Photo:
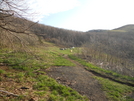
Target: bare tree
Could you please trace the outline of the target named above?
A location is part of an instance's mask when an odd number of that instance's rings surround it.
[[[18,26],[14,24],[16,19],[19,17],[22,18],[24,18],[23,15],[26,11],[27,9],[28,8],[24,7],[22,3],[25,1],[19,0],[1,0],[0,3],[0,28],[4,29],[2,30],[7,30],[13,32],[20,33],[25,32],[21,30],[17,31],[15,27],[16,27]]]
[[[25,0],[0,0],[0,37],[1,41],[0,42],[0,46],[3,46],[3,44],[7,45],[7,43],[11,44],[12,47],[14,47],[14,43],[13,45],[14,40],[18,40],[21,44],[21,46],[24,46],[24,42],[21,37],[21,36],[17,35],[20,34],[29,34],[29,33],[28,29],[36,23],[29,23],[29,22],[26,17],[27,16],[28,16],[27,10],[28,12],[28,7],[26,5]],[[3,39],[3,43],[2,41]]]

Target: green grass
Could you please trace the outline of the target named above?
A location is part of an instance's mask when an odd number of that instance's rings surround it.
[[[6,72],[4,70],[0,69],[0,74],[4,74]]]
[[[8,53],[10,52],[5,51],[2,53],[0,55],[1,56],[0,61],[2,63],[8,64],[8,65],[12,66],[13,69],[16,69],[25,71],[38,69],[42,68],[40,69],[45,69],[51,66],[75,66],[75,64],[64,58],[63,59],[63,53],[66,54],[67,53],[69,54],[68,50],[63,51],[61,54],[59,48],[55,47],[50,47],[47,49],[43,49],[45,48],[35,51],[36,52],[32,54],[28,54],[21,52],[14,52]],[[3,57],[5,58],[2,58]]]
[[[56,56],[58,57],[55,57],[54,64],[56,66],[75,66],[75,64],[64,58],[60,56]]]
[[[0,77],[3,73],[4,74],[7,72],[4,70],[0,69]],[[3,80],[1,76],[0,78],[0,82]]]
[[[48,91],[52,93],[48,96],[50,97],[49,100],[52,101],[61,101],[59,100],[63,101],[63,99],[66,101],[77,101],[75,100],[80,101],[85,101],[89,100],[85,97],[79,96],[81,95],[77,94],[79,93],[70,88],[63,85],[59,84],[53,79],[45,75],[39,75],[37,79],[36,77],[37,83],[37,84],[33,86],[33,88],[41,91]]]
[[[40,50],[42,51],[38,51],[37,55],[35,52],[36,55],[30,54],[27,55],[27,54],[21,52],[19,53],[3,53],[4,58],[0,60],[2,61],[1,62],[12,66],[13,69],[23,70],[26,71],[30,69],[31,70],[33,70],[41,68],[43,69],[44,67],[44,69],[49,67],[52,66],[75,66],[75,64],[66,59],[62,57],[61,53],[56,52],[47,50]]]
[[[87,67],[87,70],[91,70],[102,75],[112,78],[118,81],[122,81],[126,83],[128,82],[132,84],[134,84],[134,78],[127,76],[122,75],[114,72],[112,71],[106,70],[98,67],[90,63],[86,62],[86,61],[79,58],[73,55],[69,55],[69,59],[70,58],[77,61],[83,65]]]
[[[79,93],[72,89],[56,82],[57,81],[53,79],[49,77],[48,77],[44,71],[49,67],[54,66],[75,66],[75,64],[63,57],[67,55],[72,59],[77,61],[83,65],[87,67],[88,70],[91,70],[103,75],[114,78],[115,80],[131,82],[132,83],[134,82],[134,78],[133,78],[126,76],[121,75],[111,71],[105,70],[87,62],[72,55],[79,49],[74,49],[72,53],[71,53],[69,49],[65,50],[61,50],[57,47],[50,44],[50,47],[41,48],[43,47],[33,48],[35,52],[30,53],[18,52],[9,52],[5,49],[6,50],[0,50],[0,63],[4,63],[10,66],[11,70],[15,70],[17,72],[12,73],[8,73],[8,71],[5,72],[4,70],[0,69],[0,75],[6,74],[7,78],[14,79],[17,83],[24,84],[28,82],[31,82],[32,88],[34,92],[35,96],[39,97],[41,101],[88,101],[88,100],[85,96],[81,96]],[[94,77],[99,80],[103,90],[105,91],[108,98],[113,101],[132,101],[132,99],[127,96],[130,93],[134,91],[134,88],[124,85],[116,83],[107,79],[105,79],[98,77]],[[23,100],[26,98],[20,96],[19,98],[14,98],[10,100],[12,101],[18,101]],[[1,76],[0,81],[3,81],[3,78]]]
[[[11,71],[11,72],[7,71],[6,72],[6,74],[7,78],[13,79],[15,83],[22,84],[22,85],[28,82],[34,82],[32,87],[33,87],[34,92],[35,96],[37,96],[43,101],[84,101],[88,101],[88,100],[85,96],[81,96],[79,93],[74,90],[70,88],[65,86],[58,83],[53,79],[47,76],[45,72],[44,72],[46,68],[53,66],[75,66],[75,64],[68,60],[63,57],[61,57],[65,54],[70,54],[69,50],[66,50],[62,52],[60,52],[59,48],[55,47],[49,47],[47,48],[40,48],[40,50],[36,49],[34,52],[34,53],[14,52],[9,52],[6,50],[1,51],[0,56],[0,62],[5,64],[8,65]],[[14,101],[18,101],[26,99],[24,98],[19,97],[17,98],[12,98],[9,100]],[[0,74],[1,74],[5,73],[4,69],[0,69]],[[3,81],[3,78],[0,78],[0,81]],[[13,90],[14,88],[15,87],[11,88]],[[15,71],[16,72],[12,72],[13,71],[11,70]],[[9,89],[8,86],[7,88]]]
[[[94,77],[99,80],[101,85],[102,85],[102,89],[105,91],[107,96],[110,100],[111,101],[134,101],[134,99],[130,98],[129,96],[133,91],[134,93],[134,87],[132,87],[125,85],[114,82],[109,80],[110,79],[106,79],[99,77]]]

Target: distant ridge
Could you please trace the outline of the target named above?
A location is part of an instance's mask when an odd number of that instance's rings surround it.
[[[114,29],[112,30],[118,30],[129,31],[134,32],[134,24],[128,24],[130,25],[125,25],[121,27]]]
[[[90,30],[86,32],[100,32],[109,31],[107,30],[100,29],[96,29],[94,30]]]

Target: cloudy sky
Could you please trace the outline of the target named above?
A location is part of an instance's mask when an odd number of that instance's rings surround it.
[[[94,29],[112,29],[128,24],[134,24],[134,0],[30,0],[29,3],[30,7],[33,11],[37,13],[37,14],[34,20],[39,20],[39,23],[56,27],[74,30],[81,31],[86,31]]]

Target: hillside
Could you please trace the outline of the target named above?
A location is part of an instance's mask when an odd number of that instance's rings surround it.
[[[129,32],[134,32],[134,24],[129,24],[131,25],[126,25],[112,30],[121,30]]]
[[[0,83],[1,86],[0,91],[0,99],[4,100],[23,101],[27,100],[34,101],[44,100],[49,101],[86,101],[91,100],[97,101],[101,99],[101,101],[133,101],[134,97],[133,95],[134,91],[134,78],[133,80],[134,72],[134,65],[133,61],[134,57],[134,33],[130,31],[118,31],[124,29],[120,28],[117,31],[113,30],[105,31],[107,30],[96,30],[85,32],[81,32],[63,29],[53,27],[35,23],[27,20],[25,21],[19,18],[12,23],[20,27],[16,31],[20,30],[21,26],[24,26],[29,29],[24,32],[26,33],[14,33],[16,32],[9,33],[9,31],[5,31],[0,27],[1,34],[0,32]],[[30,27],[27,25],[34,25]]]
[[[31,100],[36,101],[40,100],[53,101],[60,101],[58,100],[65,101],[77,101],[75,100],[81,101],[96,100],[105,101],[112,100],[112,101],[124,99],[125,100],[133,100],[134,82],[133,78],[126,76],[120,75],[114,72],[108,71],[101,69],[90,63],[80,59],[76,57],[79,53],[81,49],[82,48],[77,48],[73,49],[73,52],[70,52],[70,49],[64,50],[60,50],[59,47],[58,47],[51,43],[45,42],[43,42],[43,44],[37,47],[31,47],[31,52],[26,54],[25,52],[16,52],[12,50],[8,51],[7,49],[3,49],[1,50],[0,59],[0,76],[1,74],[0,83],[1,87],[0,92],[1,97],[0,98],[2,100],[13,100],[18,101]],[[110,91],[114,92],[112,93],[108,92]],[[54,79],[50,78],[53,77]]]
[[[90,35],[90,40],[84,45],[83,46],[85,47],[83,51],[83,56],[81,56],[89,61],[99,65],[99,66],[103,66],[101,67],[107,69],[123,74],[124,75],[134,76],[133,74],[134,74],[133,70],[134,64],[134,44],[134,33],[130,31],[131,32],[121,31],[121,29],[116,30],[118,31],[114,30],[99,32],[88,32],[86,33]]]

